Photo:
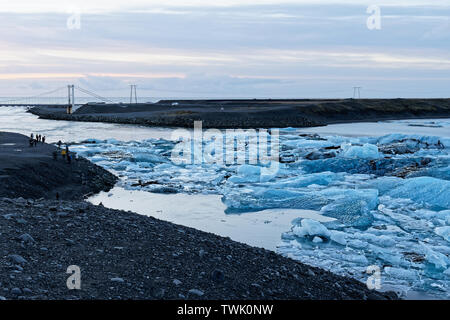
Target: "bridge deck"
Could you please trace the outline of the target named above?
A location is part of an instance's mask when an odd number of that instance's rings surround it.
[[[8,103],[4,104],[0,103],[0,107],[38,107],[42,106],[55,107],[66,107],[69,105],[65,104],[6,104]],[[81,104],[77,104],[74,106],[81,106]]]

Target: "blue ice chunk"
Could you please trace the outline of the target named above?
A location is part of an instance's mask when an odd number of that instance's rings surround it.
[[[377,146],[375,145],[366,143],[362,146],[355,146],[347,144],[343,144],[341,147],[342,151],[339,155],[342,157],[346,158],[359,159],[377,159],[381,157]]]
[[[237,168],[237,175],[233,176],[228,179],[228,181],[235,183],[244,183],[259,182],[260,180],[261,172],[261,168],[260,166],[248,165],[242,165]]]
[[[431,166],[423,169],[419,171],[413,172],[407,177],[413,177],[426,176],[433,177],[441,179],[450,180],[450,165],[442,164],[439,162],[444,162],[440,159],[439,159],[435,161],[435,163]],[[445,160],[448,161],[450,160]]]
[[[308,236],[312,237],[319,236],[329,239],[329,238],[331,234],[329,230],[322,224],[319,222],[315,220],[309,219],[302,219],[301,222],[301,226],[297,226],[293,227],[292,231],[295,236],[302,238]]]
[[[440,236],[444,238],[446,241],[450,242],[450,226],[444,226],[442,227],[438,227],[435,229],[435,233]]]
[[[242,165],[237,168],[237,174],[243,176],[247,177],[250,176],[259,176],[261,173],[261,167],[252,165]]]
[[[325,171],[338,172],[345,172],[349,174],[374,174],[378,176],[383,176],[389,174],[391,174],[397,170],[409,166],[419,166],[424,158],[419,157],[395,159],[391,158],[369,159],[363,159],[357,158],[353,159],[349,158],[336,157],[336,158],[321,159],[315,160],[304,160],[298,163],[305,173],[316,173]]]
[[[142,162],[155,163],[159,163],[167,161],[165,158],[153,153],[147,152],[149,153],[138,153],[134,154],[131,160],[131,161],[136,162]]]
[[[331,230],[330,232],[331,234],[329,239],[341,245],[347,245],[347,233],[346,233],[342,231],[335,230]]]
[[[413,281],[417,279],[418,275],[417,271],[413,270],[409,270],[400,268],[392,267],[386,267],[385,266],[384,271],[387,275],[396,279],[401,279]]]
[[[286,188],[301,188],[306,187],[312,185],[318,185],[325,186],[329,185],[334,182],[339,181],[344,179],[344,174],[338,174],[330,172],[320,172],[322,173],[311,174],[307,174],[285,179],[279,179],[275,182],[268,184],[273,188],[285,189]]]
[[[435,268],[441,270],[446,270],[448,265],[449,265],[449,258],[445,255],[432,249],[427,245],[423,243],[421,243],[425,254],[426,259],[430,264],[434,265]]]
[[[412,200],[421,203],[426,203],[438,209],[450,209],[450,181],[429,177],[418,177],[416,178],[405,179],[401,185],[386,193],[391,197],[411,199]]]
[[[368,183],[369,187],[376,188],[379,192],[380,195],[384,195],[388,192],[402,184],[405,180],[397,177],[379,177],[369,182]]]
[[[395,142],[401,142],[413,144],[416,144],[420,143],[427,144],[430,146],[440,146],[446,148],[450,147],[450,138],[445,137],[433,136],[412,135],[402,134],[390,134],[378,138],[378,144],[387,144]]]
[[[374,189],[363,189],[359,190],[351,189],[345,189],[331,188],[318,192],[322,195],[334,200],[333,202],[325,206],[321,210],[321,214],[338,219],[341,222],[349,226],[364,228],[370,226],[373,221],[373,216],[370,211],[376,209],[378,202],[378,191]]]

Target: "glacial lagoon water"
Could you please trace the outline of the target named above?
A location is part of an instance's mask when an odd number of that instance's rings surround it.
[[[226,165],[207,163],[197,165],[172,163],[170,155],[177,142],[172,137],[172,129],[140,127],[121,125],[40,120],[19,108],[0,108],[0,130],[20,132],[28,135],[32,131],[46,135],[49,141],[55,142],[59,140],[73,142],[71,149],[119,175],[122,179],[112,191],[94,196],[90,201],[113,208],[129,210],[222,235],[251,245],[268,248],[295,259],[364,281],[370,276],[366,272],[368,265],[380,267],[382,278],[382,290],[393,289],[408,297],[450,298],[450,119],[389,121],[374,123],[360,123],[301,129],[290,128],[280,129],[280,168],[272,175],[261,175],[261,164]]]

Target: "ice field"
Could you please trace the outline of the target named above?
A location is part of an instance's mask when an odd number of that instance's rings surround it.
[[[311,219],[293,219],[291,228],[283,233],[277,252],[306,263],[325,268],[336,273],[350,275],[365,282],[367,266],[375,265],[381,269],[383,290],[395,290],[404,295],[409,291],[422,291],[440,298],[450,297],[450,121],[440,120],[398,122],[404,126],[429,128],[435,135],[405,134],[390,134],[379,136],[362,136],[324,135],[291,128],[280,130],[280,163],[277,172],[266,170],[272,163],[236,164],[209,163],[192,149],[192,159],[197,159],[198,164],[177,164],[171,161],[172,151],[179,143],[173,140],[153,139],[142,141],[95,140],[89,139],[71,149],[122,176],[121,186],[130,190],[145,190],[153,193],[214,194],[222,195],[225,212],[230,215],[274,209],[298,209],[315,210],[335,220],[321,223]],[[207,149],[210,142],[203,141],[202,148]],[[245,153],[245,149],[238,149],[237,153]],[[250,160],[252,156],[247,154],[245,159]]]

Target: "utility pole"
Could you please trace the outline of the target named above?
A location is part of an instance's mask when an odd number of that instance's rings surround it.
[[[136,105],[137,103],[137,91],[136,87],[138,86],[134,85],[130,85],[130,104],[133,103],[133,96],[134,94],[134,98]]]
[[[361,97],[360,92],[360,90],[363,88],[361,87],[353,87],[353,99],[359,98],[358,99],[362,98]]]

